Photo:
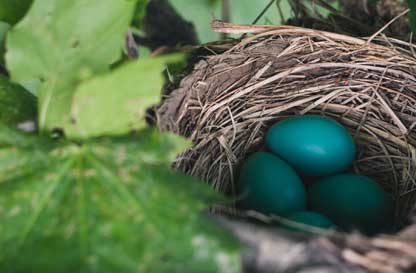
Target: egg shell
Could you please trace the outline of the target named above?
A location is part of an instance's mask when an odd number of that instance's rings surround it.
[[[284,161],[272,154],[264,152],[257,152],[248,157],[240,169],[239,182],[239,187],[242,199],[240,205],[247,209],[252,209],[267,214],[272,214],[281,215],[304,209],[306,208],[306,191],[301,180],[295,171]]]
[[[311,210],[321,213],[331,219],[335,224],[341,228],[349,231],[356,228],[366,234],[374,234],[387,231],[391,228],[392,224],[394,209],[394,203],[391,197],[375,182],[368,177],[347,173],[324,178],[316,182],[309,190],[309,205]]]
[[[334,228],[335,224],[329,219],[325,216],[316,212],[310,211],[298,211],[300,212],[295,212],[286,216],[286,220],[287,219],[291,221],[303,224],[324,229]],[[296,226],[284,224],[283,226],[288,229],[293,230],[300,230],[300,228],[294,227]]]
[[[355,157],[356,149],[354,141],[347,129],[334,120],[326,117],[314,115],[306,115],[287,119],[277,123],[270,128],[266,135],[266,147],[273,153],[285,160],[299,172],[305,175],[312,176],[326,176],[342,172],[350,168]]]

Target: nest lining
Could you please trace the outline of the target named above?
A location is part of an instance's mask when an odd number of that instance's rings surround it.
[[[377,43],[370,43],[365,40],[337,34],[301,28],[284,26],[264,32],[231,45],[226,52],[208,56],[195,65],[194,70],[182,80],[180,84],[163,102],[157,110],[158,125],[163,130],[169,130],[190,138],[195,145],[179,157],[174,163],[174,167],[211,183],[216,190],[231,195],[236,194],[236,172],[239,165],[249,153],[262,149],[264,134],[273,123],[294,115],[315,114],[332,117],[349,129],[357,144],[358,156],[353,168],[355,172],[369,176],[382,185],[384,189],[393,195],[397,203],[396,218],[402,220],[410,215],[416,200],[416,59],[412,45],[396,40],[382,39]]]

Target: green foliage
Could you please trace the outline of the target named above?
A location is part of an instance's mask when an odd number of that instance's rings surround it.
[[[123,37],[130,23],[135,6],[136,1],[90,0],[35,0],[27,16],[13,29],[9,33],[7,46],[9,50],[6,56],[8,68],[14,80],[24,85],[38,80],[42,82],[38,90],[39,100],[39,124],[42,129],[48,129],[59,128],[70,120],[68,115],[71,106],[70,102],[76,87],[79,83],[94,74],[107,71],[110,64],[117,60],[121,55],[123,43]]]
[[[7,31],[9,30],[10,26],[8,23],[0,21],[0,43],[3,43],[5,40]]]
[[[64,126],[67,136],[74,138],[86,138],[104,135],[113,135],[124,134],[134,130],[140,129],[146,126],[145,117],[145,109],[157,103],[160,98],[160,89],[164,82],[161,71],[168,59],[174,60],[179,58],[172,57],[168,58],[146,59],[128,64],[109,73],[92,79],[82,84],[78,87],[74,96],[71,111],[71,121]]]
[[[132,24],[136,26],[140,26],[142,18],[144,17],[145,13],[145,9],[149,1],[150,0],[139,0],[137,3],[133,18]]]
[[[5,77],[1,75],[0,76],[0,123],[3,123],[12,125],[21,122],[29,120],[34,120],[36,117],[36,111],[37,107],[36,102],[36,98],[30,93],[20,86],[12,83]]]
[[[30,7],[31,3],[32,5],[33,0],[0,0],[0,21],[9,22],[7,23],[13,24],[17,23],[26,13]]]
[[[28,135],[4,125],[4,121],[18,122],[36,114],[36,98],[21,87],[11,83],[4,77],[0,78],[0,247],[0,272],[17,273],[73,272],[132,273],[240,272],[239,250],[234,240],[206,219],[201,212],[210,205],[223,201],[209,186],[195,179],[169,170],[175,156],[191,144],[175,135],[164,134],[145,128],[144,110],[159,99],[159,91],[163,84],[161,72],[166,61],[178,61],[178,56],[136,61],[112,70],[110,66],[120,58],[125,34],[138,2],[138,14],[142,14],[147,0],[35,0],[27,16],[8,33],[7,46],[7,65],[13,80],[30,87],[38,96],[39,112],[38,119],[41,129],[48,133],[55,128],[64,129],[66,138],[52,140],[43,136]],[[137,134],[129,134],[133,129]]]
[[[8,24],[0,21],[0,65],[4,64],[5,45],[5,40],[8,29],[9,31],[10,25]]]
[[[416,1],[412,0],[407,0],[408,7],[410,8],[410,12],[409,15],[411,26],[414,32],[416,32]]]
[[[226,272],[239,272],[238,254],[227,239],[200,214],[205,204],[220,201],[208,186],[194,179],[168,170],[171,159],[188,144],[177,136],[160,134],[151,130],[141,131],[138,135],[118,138],[101,138],[79,145],[71,143],[52,143],[48,140],[33,136],[28,136],[2,126],[0,132],[0,248],[7,251],[0,251],[0,272],[104,272]]]

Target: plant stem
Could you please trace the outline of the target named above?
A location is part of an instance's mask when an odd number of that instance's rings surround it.
[[[271,0],[258,16],[256,18],[253,22],[252,24],[256,24],[264,15],[269,9],[273,4],[275,1],[276,0]]]
[[[222,21],[225,22],[231,22],[231,4],[230,0],[222,0]],[[228,34],[225,33],[221,34],[221,39],[227,39],[227,35]]]

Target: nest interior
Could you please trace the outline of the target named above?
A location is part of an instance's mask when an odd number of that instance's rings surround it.
[[[357,144],[358,155],[353,167],[355,172],[369,176],[382,185],[396,200],[396,218],[403,222],[412,213],[416,199],[416,51],[413,45],[396,40],[384,38],[371,41],[337,34],[295,27],[282,26],[253,36],[228,46],[222,46],[225,52],[204,57],[170,94],[166,96],[156,112],[158,125],[162,130],[169,130],[190,138],[195,143],[193,147],[176,159],[174,167],[211,183],[216,190],[229,194],[236,194],[236,178],[239,165],[248,154],[262,147],[264,134],[273,123],[291,116],[310,114],[317,114],[334,118],[349,129]]]

